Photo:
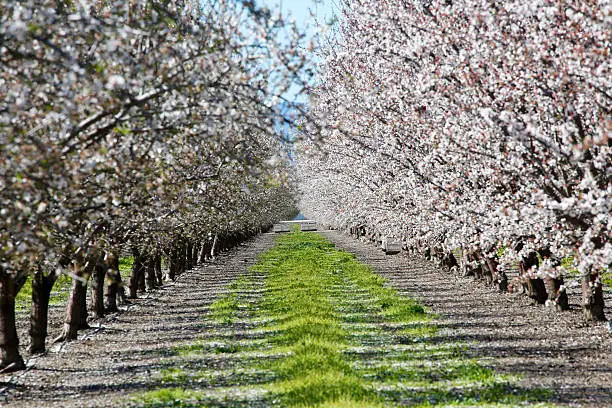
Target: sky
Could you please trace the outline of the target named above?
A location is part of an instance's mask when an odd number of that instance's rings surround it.
[[[337,0],[263,0],[262,3],[273,9],[278,5],[283,14],[286,15],[290,12],[292,17],[300,27],[305,27],[307,19],[311,21],[313,28],[315,24],[310,14],[311,10],[315,15],[317,20],[324,23],[332,17],[334,6]]]
[[[295,20],[299,30],[304,30],[313,37],[317,31],[318,27],[324,26],[333,20],[334,12],[337,13],[339,0],[258,0],[259,5],[266,6],[274,11],[280,10],[283,16]],[[295,96],[299,88],[293,87],[286,93],[285,97],[290,100],[295,100],[304,103],[306,99],[305,95]],[[316,53],[312,53],[312,60],[313,64],[316,60]],[[305,43],[309,43],[308,39]]]

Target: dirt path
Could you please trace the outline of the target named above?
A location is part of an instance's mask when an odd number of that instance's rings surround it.
[[[586,324],[581,317],[577,304],[573,304],[571,312],[557,313],[540,306],[531,306],[525,296],[495,293],[483,284],[470,279],[453,276],[436,268],[432,263],[405,255],[387,256],[376,247],[335,231],[324,231],[323,235],[342,249],[356,254],[361,261],[374,267],[378,273],[388,279],[392,285],[407,295],[419,299],[434,312],[440,315],[440,341],[470,341],[469,353],[481,359],[499,372],[524,375],[523,386],[528,388],[542,386],[554,390],[555,399],[559,402],[573,406],[612,407],[612,334],[608,332],[606,324]],[[612,319],[612,299],[608,293],[606,315]]]
[[[49,354],[29,360],[27,371],[9,375],[0,375],[0,406],[18,407],[107,407],[112,400],[136,391],[145,391],[159,387],[159,380],[155,380],[153,373],[162,369],[164,358],[172,348],[187,344],[199,338],[206,329],[201,318],[215,298],[226,290],[227,284],[248,271],[248,267],[255,263],[257,254],[264,252],[273,245],[274,234],[264,234],[220,256],[216,261],[195,268],[182,275],[175,281],[150,294],[148,298],[135,301],[128,311],[110,317],[99,328],[83,332],[78,341],[52,347]]]

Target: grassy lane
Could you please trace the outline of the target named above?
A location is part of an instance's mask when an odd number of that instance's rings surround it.
[[[158,390],[140,394],[131,400],[130,405],[187,407],[198,406],[240,407],[267,406],[370,407],[407,405],[414,406],[502,406],[533,405],[550,397],[546,390],[527,393],[513,386],[513,379],[500,376],[463,355],[461,345],[440,342],[431,316],[419,305],[384,285],[384,280],[349,254],[338,250],[318,234],[311,233],[293,233],[280,236],[275,247],[260,256],[259,262],[244,276],[233,283],[204,315],[207,329],[199,342],[178,347],[164,362],[164,369],[157,374],[163,386]]]

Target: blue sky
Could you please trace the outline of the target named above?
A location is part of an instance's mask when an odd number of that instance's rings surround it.
[[[261,0],[263,4],[267,5],[270,9],[278,9],[277,5],[285,16],[290,12],[292,17],[300,27],[305,27],[307,21],[310,20],[312,27],[316,26],[310,14],[311,10],[315,15],[318,22],[323,23],[328,21],[333,14],[335,0]]]
[[[306,33],[314,37],[317,31],[317,27],[325,26],[331,23],[333,19],[334,13],[338,13],[338,4],[339,0],[259,0],[259,5],[264,5],[275,11],[281,11],[282,15],[294,20],[300,30],[306,30]],[[296,101],[306,102],[306,95],[301,95],[296,98],[298,88],[292,87],[284,96],[290,100],[298,99]],[[313,64],[317,59],[317,53],[315,52],[310,55]],[[305,40],[304,46],[310,41]]]

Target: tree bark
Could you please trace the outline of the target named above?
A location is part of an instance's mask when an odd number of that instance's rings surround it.
[[[118,272],[116,276],[117,282],[117,298],[120,304],[125,305],[123,304],[128,304],[129,302],[126,295],[126,287],[122,277],[120,273]]]
[[[178,261],[178,267],[177,274],[179,275],[183,274],[186,270],[186,246],[185,242],[180,242],[179,246]]]
[[[430,247],[426,247],[424,250],[424,258],[429,261],[432,260],[431,249]]]
[[[547,305],[552,303],[557,309],[562,310],[569,310],[569,303],[567,295],[565,290],[560,288],[564,283],[562,277],[556,278],[547,277],[544,281],[546,289],[548,296],[547,301]]]
[[[117,300],[121,279],[119,271],[119,259],[118,252],[112,251],[107,253],[106,262],[107,274],[107,278],[105,292],[105,310],[109,313],[113,313],[118,311]]]
[[[458,263],[453,253],[451,252],[446,252],[442,254],[441,264],[449,270],[450,270],[454,267],[458,267]]]
[[[168,264],[169,262],[168,269],[168,279],[173,281],[177,278],[176,277],[178,266],[178,253],[177,244],[175,244],[169,249],[168,254]]]
[[[78,330],[90,329],[90,327],[87,321],[88,317],[87,302],[87,287],[89,279],[92,274],[88,273],[84,277],[87,281],[80,284],[78,295],[78,302],[77,304],[80,309],[78,316]]]
[[[193,252],[193,245],[191,240],[188,240],[186,244],[185,265],[185,270],[189,270],[193,268],[192,260],[193,262],[192,250]]]
[[[538,265],[538,260],[535,252],[529,255],[528,258],[522,260],[519,264],[524,281],[528,296],[539,304],[544,304],[548,298],[545,285],[543,280],[539,278],[535,278],[528,275],[528,272],[531,267]]]
[[[138,293],[145,293],[146,291],[146,257],[143,256],[141,259],[141,269],[138,275]]]
[[[475,270],[471,265],[472,258],[471,257],[470,253],[466,250],[462,248],[461,250],[462,252],[462,261],[463,259],[462,266],[462,274],[464,277],[473,276],[475,275]]]
[[[188,270],[187,265],[188,267],[188,253],[187,248],[188,250],[188,245],[187,241],[183,241],[182,245],[181,256],[181,273],[183,273],[187,271]]]
[[[526,282],[527,289],[527,293],[529,297],[539,304],[544,304],[548,298],[543,280],[539,278],[528,278]]]
[[[581,278],[582,290],[582,306],[585,319],[589,321],[605,321],[606,319],[604,312],[604,303],[602,283],[599,274],[595,273],[588,274],[583,274]]]
[[[77,337],[78,330],[81,329],[82,319],[82,314],[83,310],[82,305],[86,300],[86,283],[74,278],[73,279],[72,287],[66,313],[66,317],[64,325],[64,331],[62,335],[55,340],[54,342],[75,340]]]
[[[191,254],[192,262],[192,266],[195,267],[198,265],[199,254],[198,253],[198,245],[195,245],[194,243]]]
[[[203,263],[206,261],[207,251],[208,246],[207,243],[209,241],[205,240],[204,240],[201,245],[199,255],[198,263],[202,264]]]
[[[104,300],[104,280],[108,268],[105,260],[106,254],[101,252],[95,264],[92,277],[91,298],[92,300],[91,305],[91,309],[96,318],[103,318],[105,313]]]
[[[218,243],[219,239],[217,234],[215,234],[213,240],[211,247],[210,254],[211,259],[214,259],[216,256],[218,252]]]
[[[136,246],[132,248],[133,259],[133,263],[129,281],[129,299],[136,299],[137,295],[140,285],[141,275],[143,271],[142,256],[140,252]]]
[[[498,263],[495,258],[489,257],[483,254],[486,264],[490,271],[493,277],[493,280],[496,284],[500,292],[508,292],[508,281],[507,276],[504,271],[498,271]]]
[[[484,280],[487,285],[491,285],[493,282],[493,273],[488,266],[485,259],[477,253],[472,254],[474,260],[477,262],[476,271],[476,275],[478,279]]]
[[[156,253],[154,260],[154,271],[158,287],[163,285],[162,256],[158,253]]]
[[[19,352],[19,341],[16,328],[15,309],[15,297],[26,279],[26,276],[17,278],[7,273],[0,267],[0,372],[11,372],[25,369],[25,364],[23,359]]]
[[[32,301],[30,319],[30,327],[29,331],[30,341],[29,351],[32,355],[46,352],[46,341],[48,325],[48,314],[50,294],[55,283],[58,277],[56,273],[51,273],[45,274],[43,270],[39,266],[32,278]]]
[[[145,258],[144,264],[145,274],[144,272],[146,288],[147,292],[150,292],[157,288],[155,265],[156,259],[154,254],[150,252]]]
[[[87,321],[87,309],[86,305],[87,283],[94,263],[82,263],[82,255],[77,254],[76,258],[73,262],[73,274],[77,277],[72,279],[72,287],[66,310],[66,317],[63,332],[54,342],[75,340],[77,337],[78,330],[89,328]]]

